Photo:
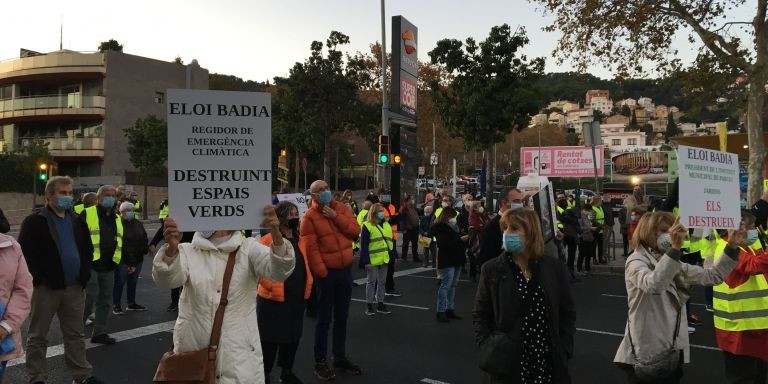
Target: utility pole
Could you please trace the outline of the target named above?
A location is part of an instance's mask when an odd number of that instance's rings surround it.
[[[435,189],[437,188],[436,167],[436,162],[432,162],[433,172],[433,181],[435,184]],[[433,131],[433,149],[432,154],[436,154],[435,132],[435,126],[434,121],[432,125]],[[432,156],[430,156],[431,160]]]
[[[382,100],[382,108],[381,112],[382,122],[382,135],[388,138],[389,134],[388,107],[387,98],[387,86],[386,88],[387,78],[386,72],[387,66],[386,34],[385,21],[385,0],[381,0],[381,34],[382,38],[381,47],[381,78]],[[387,169],[386,165],[381,167],[382,175],[381,179],[381,183],[386,189],[388,181]]]

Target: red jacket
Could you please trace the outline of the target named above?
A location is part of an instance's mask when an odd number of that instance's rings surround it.
[[[281,302],[285,302],[285,295],[284,282],[275,282],[265,278],[259,279],[258,294],[262,298],[274,301]],[[309,298],[311,291],[313,282],[313,278],[311,273],[306,255],[304,258],[304,266],[306,270],[306,276],[304,296],[305,300]],[[270,246],[272,245],[272,234],[267,234],[262,236],[260,241],[263,245]],[[300,251],[305,255],[305,248],[300,239],[299,244]],[[298,264],[295,268],[301,268]]]
[[[305,256],[309,261],[310,269],[316,278],[326,278],[328,269],[341,269],[353,264],[353,253],[352,242],[360,235],[360,227],[351,210],[345,205],[332,200],[329,206],[337,215],[334,219],[326,218],[322,212],[322,206],[313,200],[312,205],[302,219],[300,229],[300,243],[304,244]]]
[[[768,329],[762,330],[734,331],[726,331],[715,328],[716,337],[717,343],[719,348],[732,354],[752,356],[768,361]],[[768,279],[768,254],[763,251],[756,252],[751,250],[747,251],[742,250],[740,254],[738,264],[728,276],[724,282],[731,288],[736,287],[744,283],[754,275],[765,274]]]

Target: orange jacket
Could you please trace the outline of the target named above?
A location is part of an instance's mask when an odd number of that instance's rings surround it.
[[[328,269],[341,269],[353,264],[353,254],[352,241],[358,238],[360,233],[360,227],[352,212],[346,205],[333,201],[328,206],[337,214],[334,219],[326,218],[322,212],[322,206],[313,199],[311,208],[305,213],[300,226],[300,244],[304,244],[305,256],[309,261],[310,268],[315,278],[322,278],[326,277]]]
[[[395,208],[393,204],[390,203],[387,207],[382,204],[383,209],[384,208],[385,217],[389,219],[395,216],[399,215]],[[390,223],[393,233],[393,239],[396,241],[398,238],[398,231],[397,233],[398,228],[396,224],[394,224]]]
[[[262,298],[278,302],[285,302],[285,297],[284,282],[276,282],[262,277],[259,281],[258,294]],[[309,298],[313,283],[313,278],[309,268],[309,263],[305,255],[304,259],[304,266],[306,270],[306,277],[304,297],[305,300]],[[272,242],[272,234],[265,234],[260,241],[263,245],[271,246]],[[304,256],[305,254],[301,241],[299,241],[299,249]],[[301,266],[296,266],[297,268]]]

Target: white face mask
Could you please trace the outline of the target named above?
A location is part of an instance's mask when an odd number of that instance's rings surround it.
[[[484,213],[484,206],[483,208],[482,206],[478,208],[478,212],[481,214]]]
[[[457,219],[455,217],[448,219],[448,223],[453,226],[457,225]]]
[[[449,204],[448,202],[443,201],[441,204],[442,207],[444,208],[448,208]]]
[[[667,233],[663,233],[658,237],[657,242],[657,247],[662,253],[666,253],[668,250],[672,248],[671,234]]]

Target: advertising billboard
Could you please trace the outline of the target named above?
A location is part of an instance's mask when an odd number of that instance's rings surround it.
[[[521,147],[521,175],[536,174],[549,177],[593,177],[595,174],[595,162],[593,158],[593,152],[591,147],[577,146],[555,146],[551,147]],[[604,150],[602,145],[596,146],[594,150],[597,164],[597,176],[601,178],[604,174],[603,160],[604,156]]]

